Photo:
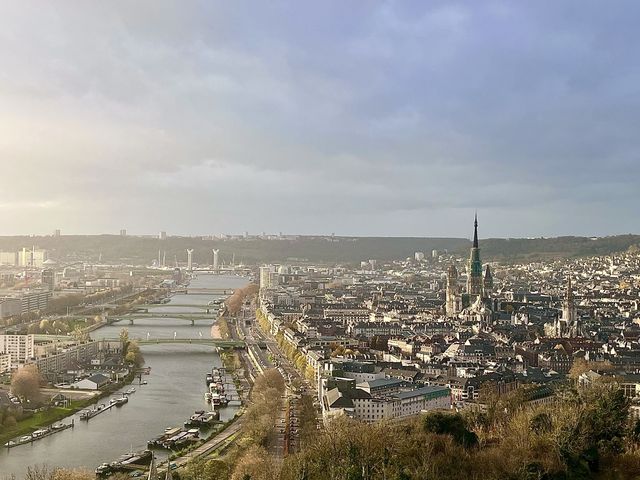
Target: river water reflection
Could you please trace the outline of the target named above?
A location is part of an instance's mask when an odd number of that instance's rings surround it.
[[[0,448],[0,476],[14,474],[21,479],[28,465],[45,464],[52,466],[94,468],[104,462],[111,462],[131,449],[137,450],[144,449],[148,440],[161,434],[167,426],[180,426],[195,410],[204,409],[205,375],[214,366],[220,366],[220,359],[213,347],[201,345],[175,344],[143,345],[142,350],[147,366],[151,366],[151,375],[142,377],[149,382],[145,385],[132,384],[137,390],[130,398],[129,403],[120,408],[116,408],[95,417],[88,422],[82,422],[75,415],[75,427],[27,445],[20,446],[9,450]],[[145,338],[148,332],[150,338],[191,338],[210,337],[211,320],[197,320],[193,327],[187,320],[146,318],[135,321],[133,327],[127,321],[105,327],[92,333],[92,338],[116,338],[123,327],[129,328],[130,337]],[[201,275],[191,281],[191,288],[237,288],[248,284],[248,278],[229,275]],[[205,304],[216,297],[201,295],[175,295],[169,304]],[[165,306],[158,309],[176,312],[202,311],[194,308]],[[221,421],[233,416],[237,407],[230,406],[221,410]]]

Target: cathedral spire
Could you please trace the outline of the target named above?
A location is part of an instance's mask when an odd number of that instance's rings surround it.
[[[572,286],[571,275],[570,273],[568,277],[567,286],[565,300],[572,303],[573,301],[573,291]]]
[[[468,266],[467,289],[467,294],[477,295],[482,296],[483,284],[482,263],[480,257],[480,251],[478,243],[478,238],[477,229],[478,225],[477,218],[477,212],[474,218],[474,234],[473,245],[470,252],[470,257]]]
[[[477,212],[475,213],[474,222],[474,233],[473,244],[473,248],[479,248],[478,239],[477,229],[478,225],[477,216]]]

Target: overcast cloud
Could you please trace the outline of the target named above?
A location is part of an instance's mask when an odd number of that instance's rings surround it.
[[[414,236],[469,236],[474,209],[479,211],[482,237],[639,233],[640,109],[639,3],[634,1],[437,2],[283,1],[105,1],[57,1],[53,2],[2,2],[0,9],[0,234],[49,233],[58,227],[65,233],[115,233],[122,227],[133,233],[191,234],[261,232]]]

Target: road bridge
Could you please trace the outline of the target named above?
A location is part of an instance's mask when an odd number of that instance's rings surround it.
[[[196,308],[204,311],[207,313],[217,310],[221,307],[221,304],[217,304],[209,305],[205,304],[169,303],[164,304],[146,304],[137,306],[132,310],[135,312],[139,312],[152,313],[155,309],[160,308],[170,307],[179,308]]]
[[[180,320],[182,319],[190,321],[193,326],[196,320],[216,320],[218,316],[204,313],[168,313],[140,312],[137,313],[119,316],[108,316],[107,321],[111,323],[122,320],[128,320],[131,325],[133,325],[135,320],[151,318],[155,320],[174,319]]]
[[[200,288],[183,287],[179,288],[175,288],[170,291],[175,294],[198,295],[230,295],[234,293],[235,289],[227,288]]]
[[[142,307],[149,308],[175,307],[191,308],[210,309],[215,308],[220,306],[220,304],[213,304],[211,305],[199,303],[200,304],[194,303],[191,304],[187,303],[168,303],[164,304],[146,304]]]
[[[232,267],[228,268],[222,267],[216,268],[201,266],[203,267],[196,267],[192,269],[193,272],[197,272],[199,274],[227,274],[231,273],[240,274],[244,276],[250,275],[252,273],[252,269],[248,267],[243,268],[241,267]]]
[[[131,338],[129,339],[135,341],[140,345],[167,344],[182,344],[205,345],[209,345],[221,348],[245,349],[245,345],[244,341],[206,338]],[[110,342],[119,342],[120,338],[106,338],[103,340]]]

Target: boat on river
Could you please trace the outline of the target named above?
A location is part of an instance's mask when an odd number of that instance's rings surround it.
[[[118,407],[123,405],[127,403],[129,400],[127,396],[125,395],[123,395],[119,398],[114,398],[110,401],[113,403]]]
[[[209,427],[214,424],[219,418],[219,412],[215,411],[211,411],[207,412],[201,410],[195,412],[188,420],[184,422],[185,427]]]
[[[151,448],[155,447],[158,448],[162,448],[163,443],[183,430],[179,427],[167,427],[163,434],[152,440],[148,440],[147,446]]]
[[[229,401],[225,393],[212,393],[211,404],[214,409],[218,407],[224,407],[228,405]]]
[[[113,401],[108,404],[109,405],[101,404],[88,410],[86,410],[80,413],[80,419],[87,421],[92,418],[108,410],[116,405]]]
[[[64,424],[60,423],[52,425],[52,426],[39,429],[35,431],[31,434],[22,436],[15,440],[10,440],[3,445],[7,448],[11,448],[15,447],[36,441],[74,426],[73,419],[72,422],[68,424]]]
[[[96,468],[95,472],[98,477],[104,478],[119,472],[129,472],[133,470],[145,467],[150,464],[152,457],[152,452],[148,450],[137,452],[132,451],[122,456],[115,461],[110,463],[104,463]]]

